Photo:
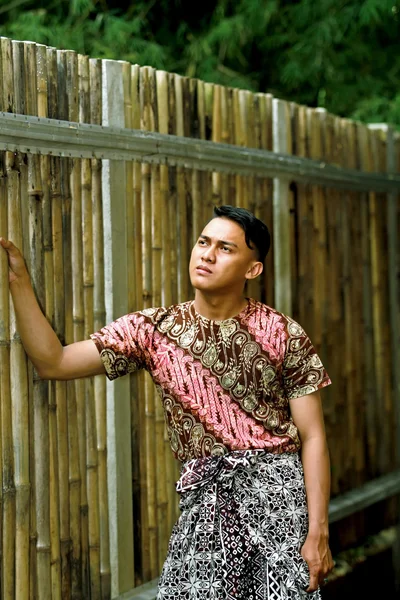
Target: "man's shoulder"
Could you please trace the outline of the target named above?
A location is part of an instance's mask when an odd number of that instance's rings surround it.
[[[278,319],[286,322],[294,320],[290,316],[263,302],[256,300],[252,298],[249,298],[250,304],[250,312],[267,318]]]
[[[250,298],[250,309],[248,315],[248,322],[252,327],[263,331],[268,330],[278,331],[286,337],[298,336],[304,334],[304,331],[301,325],[291,316],[278,310],[278,309],[262,302]]]

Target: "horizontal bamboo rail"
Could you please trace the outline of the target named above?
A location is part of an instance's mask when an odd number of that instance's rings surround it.
[[[63,157],[126,160],[140,160],[146,163],[160,164],[248,175],[256,174],[264,177],[287,178],[306,183],[310,183],[350,190],[385,192],[400,192],[400,176],[392,174],[370,173],[344,168],[325,162],[250,148],[152,132],[94,125],[6,113],[0,113],[0,149],[38,154],[50,154]]]

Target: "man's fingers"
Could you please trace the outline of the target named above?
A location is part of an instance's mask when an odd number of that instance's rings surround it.
[[[18,253],[19,251],[11,241],[6,239],[2,237],[0,237],[0,243],[3,248],[9,253],[11,254]]]
[[[317,590],[319,584],[318,581],[317,577],[313,576],[311,576],[309,586],[306,591],[309,592],[313,592]]]
[[[310,592],[316,591],[319,585],[319,570],[314,568],[315,569],[310,569],[310,577],[309,586],[307,590],[305,591]]]

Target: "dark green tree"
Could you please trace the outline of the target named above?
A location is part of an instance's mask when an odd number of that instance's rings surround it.
[[[145,64],[218,83],[246,88],[256,91],[269,91],[280,97],[313,106],[323,106],[333,113],[368,121],[387,121],[400,126],[400,95],[398,88],[400,65],[400,0],[206,0],[196,3],[179,0],[154,0],[133,2],[121,0],[2,0],[0,4],[0,30],[2,35],[18,39],[27,39],[103,58],[123,59],[136,63]]]

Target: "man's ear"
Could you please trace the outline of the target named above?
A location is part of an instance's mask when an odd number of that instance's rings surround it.
[[[247,280],[251,280],[254,279],[260,275],[263,271],[263,263],[257,261],[249,268],[245,276]]]

